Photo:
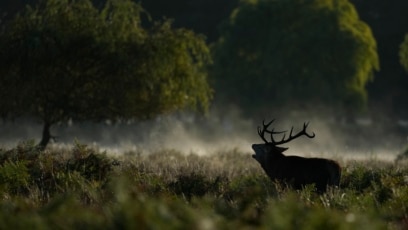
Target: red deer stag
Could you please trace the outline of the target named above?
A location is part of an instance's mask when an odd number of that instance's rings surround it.
[[[263,120],[263,128],[258,127],[258,133],[259,135],[265,143],[263,144],[253,144],[252,147],[255,152],[255,154],[251,156],[258,161],[268,176],[274,181],[286,183],[296,189],[300,189],[307,184],[314,184],[317,192],[324,193],[328,186],[339,186],[341,173],[341,169],[338,163],[332,160],[320,158],[307,158],[296,156],[286,156],[282,153],[289,148],[279,147],[278,145],[287,143],[303,135],[310,138],[315,138],[315,133],[310,134],[306,132],[309,123],[304,123],[303,129],[293,136],[293,126],[290,131],[289,136],[286,140],[286,131],[280,132],[272,130],[268,130],[268,127],[275,121],[273,120],[266,124]],[[283,138],[279,141],[275,141],[274,134],[283,134]],[[269,134],[271,141],[267,141],[265,137],[265,133]]]

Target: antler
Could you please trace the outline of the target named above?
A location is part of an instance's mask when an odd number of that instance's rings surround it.
[[[287,143],[303,135],[304,135],[310,138],[314,138],[315,136],[314,132],[311,134],[307,134],[306,130],[309,124],[309,122],[305,122],[301,131],[296,134],[292,136],[293,132],[293,125],[292,127],[289,134],[289,139],[288,137],[285,141],[286,133],[288,131],[274,131],[274,129],[270,130],[268,130],[269,125],[273,123],[276,120],[274,119],[271,121],[267,124],[266,125],[264,120],[263,122],[263,126],[262,130],[258,125],[258,133],[259,135],[265,143],[267,143],[275,145],[279,145]],[[279,133],[284,133],[283,137],[282,137],[281,141],[275,141],[273,137],[274,134],[281,134]],[[269,133],[271,138],[271,142],[268,142],[265,137],[264,138],[265,133]]]
[[[273,134],[287,133],[285,132],[287,131],[277,131],[275,132],[273,128],[271,131],[267,130],[267,129],[270,125],[271,124],[276,120],[274,119],[267,124],[265,124],[265,120],[263,120],[263,126],[262,130],[258,125],[258,133],[259,135],[265,143],[275,143],[273,136]],[[270,134],[271,134],[271,141],[273,142],[269,142],[264,138],[265,132],[266,132]]]

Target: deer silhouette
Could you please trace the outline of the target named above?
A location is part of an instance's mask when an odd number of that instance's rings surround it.
[[[309,123],[304,123],[302,130],[296,134],[293,135],[293,125],[290,131],[289,137],[285,140],[287,131],[280,131],[268,130],[268,127],[275,121],[273,120],[266,124],[263,120],[263,128],[258,127],[258,134],[265,143],[261,144],[253,144],[252,147],[255,153],[252,157],[259,162],[261,166],[266,173],[272,180],[289,185],[296,189],[302,189],[305,185],[314,184],[318,193],[322,193],[326,192],[328,186],[340,186],[341,168],[337,162],[329,159],[319,158],[307,158],[296,156],[286,156],[282,153],[288,149],[288,148],[277,146],[280,145],[285,144],[301,136],[305,136],[309,138],[315,138],[315,133],[310,134],[306,132]],[[282,140],[278,141],[274,139],[274,134],[283,134]],[[269,134],[271,140],[269,141],[265,139],[265,134]]]

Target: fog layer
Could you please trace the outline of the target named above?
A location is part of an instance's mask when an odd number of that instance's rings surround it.
[[[57,137],[57,141],[50,144],[50,147],[68,147],[73,145],[76,141],[115,154],[120,154],[128,152],[149,153],[165,149],[172,149],[187,154],[193,153],[198,155],[215,154],[233,150],[246,153],[252,154],[251,144],[263,142],[257,132],[257,127],[262,124],[262,118],[253,119],[243,118],[238,111],[231,110],[223,113],[213,111],[206,117],[201,117],[185,113],[162,116],[147,121],[124,122],[112,123],[108,121],[101,123],[80,123],[70,122],[53,126],[51,133]],[[315,132],[316,137],[312,139],[303,136],[284,145],[289,148],[286,155],[319,156],[346,158],[373,158],[391,160],[407,146],[406,127],[399,125],[397,120],[394,125],[386,125],[377,123],[368,118],[360,119],[351,125],[339,122],[330,117],[322,118],[311,117],[307,120],[303,118],[283,118],[277,117],[276,121],[270,126],[279,131],[288,130],[293,126],[296,133],[303,127],[303,122],[310,122],[307,129],[309,133]],[[24,141],[31,140],[37,142],[41,139],[42,124],[27,120],[20,120],[1,124],[0,148],[11,148]],[[269,116],[264,116],[267,121],[275,117]],[[275,139],[279,140],[282,136],[276,135]]]

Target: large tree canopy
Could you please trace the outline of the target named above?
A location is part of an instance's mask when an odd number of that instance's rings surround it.
[[[150,29],[146,29],[141,26],[141,16],[143,8],[129,0],[108,0],[103,9],[99,10],[88,0],[48,0],[42,2],[35,8],[28,7],[7,24],[2,25],[0,36],[0,114],[4,118],[14,118],[18,116],[26,116],[38,118],[44,123],[43,139],[39,145],[45,147],[50,139],[50,125],[70,119],[78,120],[127,119],[141,119],[187,107],[205,111],[208,107],[211,94],[204,67],[211,61],[208,48],[203,38],[186,29],[172,29],[169,22],[157,23]]]
[[[346,0],[244,0],[233,12],[224,26],[222,36],[214,47],[214,67],[212,72],[217,90],[227,93],[225,100],[237,102],[246,108],[255,108],[288,105],[306,108],[313,108],[317,105],[334,105],[342,108],[354,108],[363,106],[367,99],[365,85],[372,77],[373,71],[380,69],[376,48],[376,43],[369,27],[360,20],[354,7]]]

